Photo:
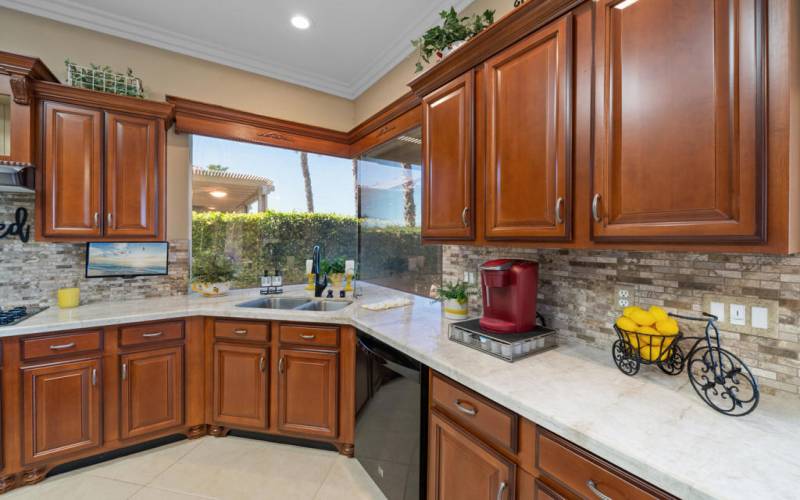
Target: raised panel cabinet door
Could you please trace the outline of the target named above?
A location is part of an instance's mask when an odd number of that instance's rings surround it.
[[[42,461],[101,446],[101,362],[97,359],[66,362],[22,369],[23,383],[23,459],[26,464]]]
[[[511,500],[515,498],[514,491],[516,467],[513,463],[436,411],[430,413],[430,423],[428,443],[428,500]]]
[[[281,431],[294,434],[300,434],[316,437],[335,438],[338,434],[338,353],[333,351],[308,351],[296,349],[280,349],[278,376],[278,427]]]
[[[474,104],[473,73],[469,72],[425,97],[422,102],[423,115],[422,218],[422,237],[438,239],[472,239],[474,235],[474,211],[473,207],[474,189]]]
[[[238,427],[266,429],[268,423],[267,414],[268,380],[268,350],[262,347],[217,343],[214,348],[214,379],[213,402],[213,418],[215,423]]]
[[[120,357],[121,383],[121,434],[124,439],[169,429],[183,424],[183,394],[184,382],[183,359],[183,346],[177,346],[162,349],[124,354]]]
[[[596,71],[595,146],[592,210],[592,238],[597,241],[666,242],[740,242],[759,243],[765,240],[766,166],[765,34],[766,1],[762,0],[718,0],[710,1],[640,0],[632,3],[616,0],[602,0],[597,3],[595,54]]]
[[[160,192],[165,189],[163,160],[159,152],[163,139],[160,135],[162,122],[158,119],[150,119],[115,113],[106,113],[106,173],[105,177],[106,195],[105,234],[108,236],[157,237],[159,229],[158,211],[164,209],[160,200]]]
[[[43,180],[41,184],[44,210],[43,232],[45,236],[68,237],[94,237],[102,235],[102,183],[103,161],[103,115],[97,110],[47,101],[43,103],[44,136],[43,141]]]
[[[487,123],[485,193],[486,226],[485,235],[487,239],[521,239],[564,240],[571,236],[571,101],[572,17],[567,15],[488,60],[485,64]]]

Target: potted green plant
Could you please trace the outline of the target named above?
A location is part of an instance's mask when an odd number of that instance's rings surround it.
[[[340,289],[342,286],[345,270],[345,258],[339,257],[329,261],[324,259],[320,264],[321,271],[327,274],[330,286],[334,289]]]
[[[236,275],[233,263],[228,257],[222,254],[209,251],[193,256],[192,269],[193,290],[207,297],[212,297],[224,295],[230,290],[231,282]]]
[[[469,283],[460,281],[449,283],[445,283],[441,286],[437,288],[436,293],[437,298],[444,303],[444,314],[446,318],[459,320],[467,318],[468,312],[468,298],[475,293],[472,287]]]
[[[447,10],[440,12],[442,26],[435,26],[424,33],[420,38],[411,41],[412,45],[418,52],[418,59],[416,63],[416,72],[422,72],[424,63],[430,63],[433,56],[437,62],[442,59],[459,46],[482,31],[494,22],[494,10],[487,10],[480,14],[460,17],[452,6],[449,11]]]

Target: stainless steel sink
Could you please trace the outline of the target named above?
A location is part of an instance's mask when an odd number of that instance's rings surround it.
[[[352,301],[346,300],[320,300],[318,301],[311,301],[295,308],[296,310],[313,311],[319,311],[324,312],[337,311],[343,309],[353,303]]]
[[[340,310],[352,304],[352,301],[346,300],[315,300],[297,297],[269,297],[267,298],[261,298],[238,304],[237,307],[271,309],[294,310],[328,312]]]
[[[274,309],[285,309],[289,310],[294,309],[312,302],[306,298],[284,297],[270,297],[268,298],[261,298],[238,304],[237,307],[255,308]]]

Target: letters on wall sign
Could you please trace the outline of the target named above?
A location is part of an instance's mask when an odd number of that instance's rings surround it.
[[[28,214],[27,210],[23,207],[18,207],[15,213],[15,221],[9,224],[0,223],[0,239],[12,236],[18,236],[22,242],[26,242],[29,240],[30,232],[30,225],[27,224]]]

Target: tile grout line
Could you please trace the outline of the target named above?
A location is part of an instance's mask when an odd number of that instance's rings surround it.
[[[336,462],[339,458],[338,454],[331,463],[331,465],[325,476],[320,483],[316,491],[312,497],[311,496],[312,500],[318,499],[321,491],[326,482],[331,476],[336,465]]]
[[[152,487],[158,489],[165,489],[154,486],[152,486],[155,481],[176,465],[190,453],[200,446],[202,445],[202,440],[206,437],[202,437],[198,439],[199,442],[193,446],[188,450],[184,453],[179,456],[176,460],[153,477],[145,486]]]

